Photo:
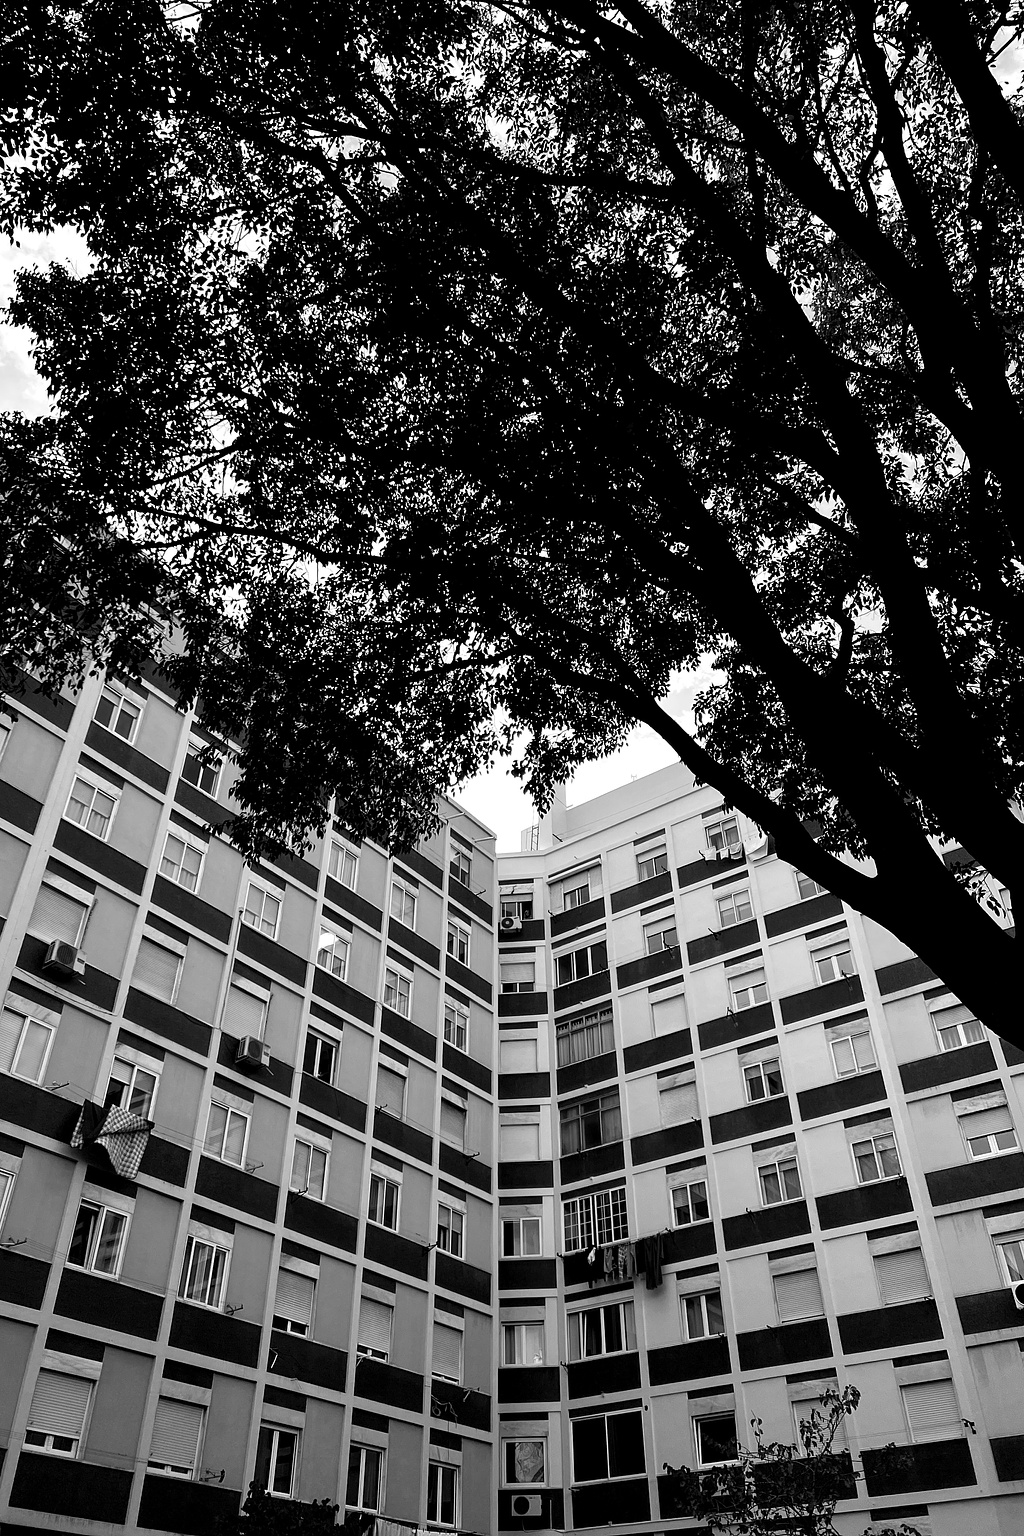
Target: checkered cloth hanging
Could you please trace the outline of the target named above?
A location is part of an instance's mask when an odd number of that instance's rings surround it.
[[[141,1116],[126,1111],[117,1106],[107,1108],[87,1101],[72,1134],[71,1145],[77,1148],[95,1144],[103,1147],[115,1171],[125,1179],[132,1180],[136,1179],[152,1128],[152,1123]]]

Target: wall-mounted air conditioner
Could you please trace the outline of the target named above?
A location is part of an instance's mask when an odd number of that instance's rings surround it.
[[[254,1069],[268,1066],[270,1059],[270,1048],[263,1041],[256,1037],[248,1036],[239,1040],[235,1051],[235,1065],[243,1069]]]
[[[85,960],[77,946],[57,938],[48,945],[42,963],[44,969],[70,976],[83,976],[85,972]]]

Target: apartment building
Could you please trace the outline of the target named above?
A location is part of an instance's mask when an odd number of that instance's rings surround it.
[[[1024,1054],[991,1035],[922,963],[889,934],[780,861],[760,832],[677,766],[570,809],[559,803],[518,854],[499,859],[499,1327],[499,1529],[689,1528],[667,1468],[727,1466],[760,1418],[765,1440],[792,1443],[827,1387],[857,1386],[863,1397],[842,1438],[850,1475],[836,1523],[845,1536],[906,1522],[925,1536],[1007,1536],[1024,1528]]]
[[[215,829],[231,814],[232,763],[156,674],[143,680],[90,679],[80,697],[50,700],[31,686],[0,719],[0,1359],[0,1529],[210,1533],[254,1478],[276,1494],[387,1514],[395,1526],[493,1529],[493,1241],[494,837],[450,803],[437,836],[395,858],[336,827],[304,854],[251,868]]]
[[[408,1528],[485,1533],[618,1527],[630,1535],[695,1531],[666,1468],[728,1466],[758,1416],[768,1438],[789,1442],[828,1386],[859,1386],[863,1404],[846,1426],[850,1483],[837,1520],[844,1536],[906,1520],[925,1536],[1005,1536],[1024,1528],[1024,1318],[1012,1286],[1024,1280],[1023,1054],[997,1041],[899,942],[777,859],[768,840],[677,766],[569,810],[560,802],[519,853],[497,857],[489,830],[448,802],[437,835],[397,855],[333,828],[302,855],[251,868],[215,829],[231,814],[231,759],[158,677],[90,680],[80,697],[51,701],[30,686],[0,723],[0,1531],[211,1531],[254,1479],[281,1497],[330,1498],[389,1536]]]

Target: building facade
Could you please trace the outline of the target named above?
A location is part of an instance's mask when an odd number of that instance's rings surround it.
[[[902,945],[778,860],[767,840],[678,767],[569,810],[560,803],[519,853],[496,858],[492,834],[453,803],[442,804],[439,834],[398,856],[333,828],[302,856],[250,868],[215,828],[231,813],[231,759],[155,676],[142,681],[90,680],[80,697],[51,701],[30,686],[0,722],[0,1530],[208,1532],[255,1478],[280,1496],[333,1500],[395,1536],[405,1527],[484,1533],[617,1527],[629,1533],[695,1530],[665,1468],[727,1465],[759,1417],[767,1439],[789,1441],[829,1386],[860,1388],[862,1405],[846,1426],[851,1482],[836,1519],[845,1536],[905,1519],[926,1536],[1007,1536],[1024,1528],[1024,1318],[1012,1286],[1024,1277],[1024,1054],[996,1040]]]

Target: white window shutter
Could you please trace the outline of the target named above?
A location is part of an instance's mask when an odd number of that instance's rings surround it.
[[[91,1394],[92,1384],[91,1379],[45,1370],[40,1370],[29,1413],[28,1426],[42,1433],[79,1438],[82,1432]]]
[[[501,1125],[500,1130],[500,1154],[502,1159],[510,1161],[537,1161],[539,1157],[539,1126],[535,1124],[524,1124],[520,1125]]]
[[[462,1334],[460,1330],[435,1323],[433,1331],[433,1351],[432,1362],[433,1374],[457,1381],[461,1380]]]
[[[194,1468],[197,1458],[199,1438],[203,1417],[203,1408],[197,1404],[161,1397],[157,1405],[149,1461],[161,1465]]]
[[[959,1116],[965,1133],[969,1138],[1013,1129],[1013,1123],[1008,1106],[1002,1105]]]
[[[522,1041],[501,1041],[500,1046],[500,1055],[501,1071],[505,1073],[532,1073],[537,1071],[537,1043],[531,1039]]]
[[[72,944],[78,944],[87,910],[86,905],[45,884],[40,887],[29,924],[29,930],[47,939],[60,939]]]
[[[274,1311],[276,1315],[310,1326],[314,1294],[314,1281],[310,1277],[282,1268],[279,1272]]]
[[[875,1255],[874,1262],[883,1301],[888,1304],[924,1297],[930,1294],[930,1286],[921,1251],[918,1247],[885,1254]]]
[[[388,1306],[369,1297],[365,1297],[361,1300],[358,1344],[386,1355],[390,1352],[393,1309]]]
[[[9,1074],[25,1022],[24,1017],[5,1007],[0,1016],[0,1070]]]
[[[134,983],[168,1001],[173,998],[181,961],[177,953],[144,937],[141,941],[132,979]]]
[[[947,1379],[905,1385],[901,1389],[913,1440],[917,1442],[952,1439],[963,1435],[963,1425],[952,1381]]]
[[[699,1112],[696,1085],[692,1082],[665,1087],[660,1090],[659,1097],[663,1125],[668,1126],[682,1124],[696,1119]]]
[[[502,982],[533,982],[535,973],[535,963],[531,962],[502,962],[500,966],[500,976]]]
[[[229,989],[225,1020],[225,1032],[239,1038],[250,1036],[262,1037],[265,1009],[265,1002],[257,996],[232,985]]]
[[[823,1309],[820,1288],[816,1269],[810,1269],[778,1274],[774,1277],[774,1286],[780,1319],[784,1321],[801,1318],[821,1315]]]
[[[440,1113],[440,1133],[443,1138],[460,1146],[464,1145],[466,1122],[466,1110],[442,1098]]]

